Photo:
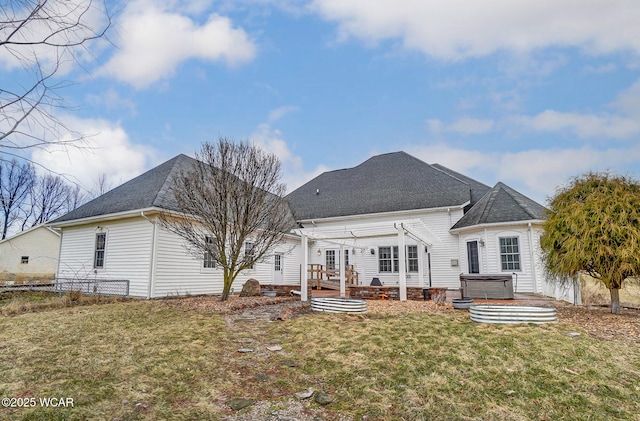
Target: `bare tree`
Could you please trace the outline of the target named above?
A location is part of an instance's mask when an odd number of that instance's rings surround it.
[[[16,154],[22,149],[46,146],[51,143],[71,145],[82,139],[82,135],[68,128],[55,115],[56,108],[65,107],[63,99],[56,92],[70,83],[59,80],[57,76],[66,72],[70,63],[79,61],[79,54],[88,53],[87,47],[90,42],[103,37],[111,25],[111,19],[103,4],[87,0],[0,0],[0,68],[21,69],[18,80],[14,78],[2,78],[0,89],[0,149],[9,154]],[[62,141],[61,134],[73,134]]]
[[[1,239],[5,239],[9,229],[13,223],[19,219],[24,203],[28,198],[35,179],[35,172],[31,163],[20,163],[16,158],[9,161],[3,160],[0,155],[0,205],[2,212]]]
[[[176,200],[178,212],[166,212],[161,215],[162,226],[183,238],[190,252],[204,260],[202,264],[222,270],[224,279],[222,301],[227,299],[233,282],[241,271],[248,269],[271,253],[275,246],[283,242],[285,233],[293,224],[289,209],[283,197],[287,187],[280,182],[281,168],[278,158],[247,142],[234,143],[222,137],[216,144],[204,143],[196,156],[197,161],[193,169],[180,172],[175,178],[171,190]]]
[[[76,197],[79,187],[68,184],[61,176],[50,174],[45,174],[37,179],[33,184],[30,194],[30,206],[24,206],[24,214],[22,226],[22,230],[41,224],[62,215],[75,208],[78,204]]]
[[[113,182],[106,173],[102,173],[95,178],[93,183],[93,187],[89,193],[89,195],[92,199],[100,196],[112,189],[114,184]]]

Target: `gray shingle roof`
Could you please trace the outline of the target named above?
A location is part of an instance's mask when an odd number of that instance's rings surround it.
[[[436,163],[437,164],[432,164],[432,166],[452,176],[457,178],[466,183],[469,184],[471,193],[471,200],[470,204],[466,206],[464,210],[466,212],[482,198],[491,188],[491,187],[469,177]]]
[[[192,168],[196,161],[188,156],[181,154],[162,164],[123,184],[51,222],[54,223],[62,222],[110,214],[154,207],[172,210],[176,210],[174,199],[170,191],[170,187],[174,175],[178,174],[180,170]]]
[[[545,219],[545,208],[541,205],[504,184],[499,182],[476,203],[451,229],[458,229],[483,224],[499,223],[517,221],[540,220]]]
[[[454,206],[458,206],[470,201],[470,185],[404,152],[395,152],[372,157],[356,167],[333,171],[325,172],[286,196],[297,220],[304,220],[353,215]]]

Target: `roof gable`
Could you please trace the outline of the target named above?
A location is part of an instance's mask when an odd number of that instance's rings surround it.
[[[470,188],[468,184],[404,152],[396,152],[371,157],[356,167],[326,172],[322,174],[290,193],[287,197],[297,220],[316,219],[334,217],[453,206],[460,206],[470,201]]]
[[[509,187],[503,183],[499,182],[476,203],[451,229],[457,229],[469,227],[477,225],[510,222],[520,221],[541,220],[545,219],[545,208],[541,205]]]
[[[182,169],[192,168],[196,161],[185,155],[181,154],[117,187],[55,220],[54,223],[67,221],[154,207],[176,210],[175,200],[170,192],[170,188],[173,178]]]

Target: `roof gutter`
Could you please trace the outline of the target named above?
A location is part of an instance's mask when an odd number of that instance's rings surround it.
[[[465,231],[469,231],[481,228],[501,227],[519,225],[538,224],[542,224],[546,221],[543,220],[536,219],[532,220],[509,221],[496,223],[487,223],[477,224],[459,228],[453,228],[448,231],[451,233],[460,233]]]
[[[84,225],[98,222],[121,219],[124,218],[131,218],[139,216],[143,213],[156,213],[161,211],[161,208],[153,207],[149,208],[134,210],[102,215],[98,215],[84,218],[75,219],[67,221],[55,222],[48,223],[47,226],[54,228],[59,228],[80,225]]]
[[[461,204],[443,207],[432,208],[414,209],[394,211],[372,213],[348,215],[320,218],[315,218],[298,220],[298,223],[305,224],[313,224],[314,226],[318,223],[327,222],[334,222],[353,219],[354,217],[359,218],[390,216],[400,217],[404,215],[431,213],[446,211],[449,212],[453,209],[462,209],[471,202],[467,201]]]

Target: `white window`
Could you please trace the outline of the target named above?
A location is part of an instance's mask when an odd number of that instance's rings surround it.
[[[325,261],[327,270],[332,271],[336,270],[337,269],[336,264],[336,251],[334,250],[326,250],[325,253]]]
[[[104,266],[105,255],[106,243],[106,233],[97,233],[96,236],[95,246],[94,261],[94,268],[103,268]]]
[[[245,255],[248,256],[253,256],[254,252],[254,243],[250,242],[245,242]],[[254,269],[255,264],[250,264],[252,265],[248,268],[250,269]]]
[[[418,250],[417,245],[408,245],[407,248],[407,272],[413,272],[417,273],[419,271],[418,256]]]
[[[280,254],[275,254],[274,257],[274,269],[276,272],[280,272],[282,269],[281,265],[281,261],[282,255]]]
[[[379,271],[381,273],[390,273],[394,271],[393,268],[394,268],[392,256],[392,247],[378,247]]]
[[[399,270],[399,257],[398,246],[391,247],[378,247],[379,271],[381,273],[397,273]],[[418,250],[416,245],[406,246],[406,263],[405,267],[408,272],[418,272],[419,268],[418,260]]]
[[[518,237],[503,237],[499,238],[500,246],[500,251],[501,265],[502,271],[519,271],[521,270],[519,246],[518,241]]]
[[[215,268],[215,262],[213,253],[216,249],[215,238],[210,236],[205,236],[205,239],[207,251],[204,253],[203,264],[203,268]]]

